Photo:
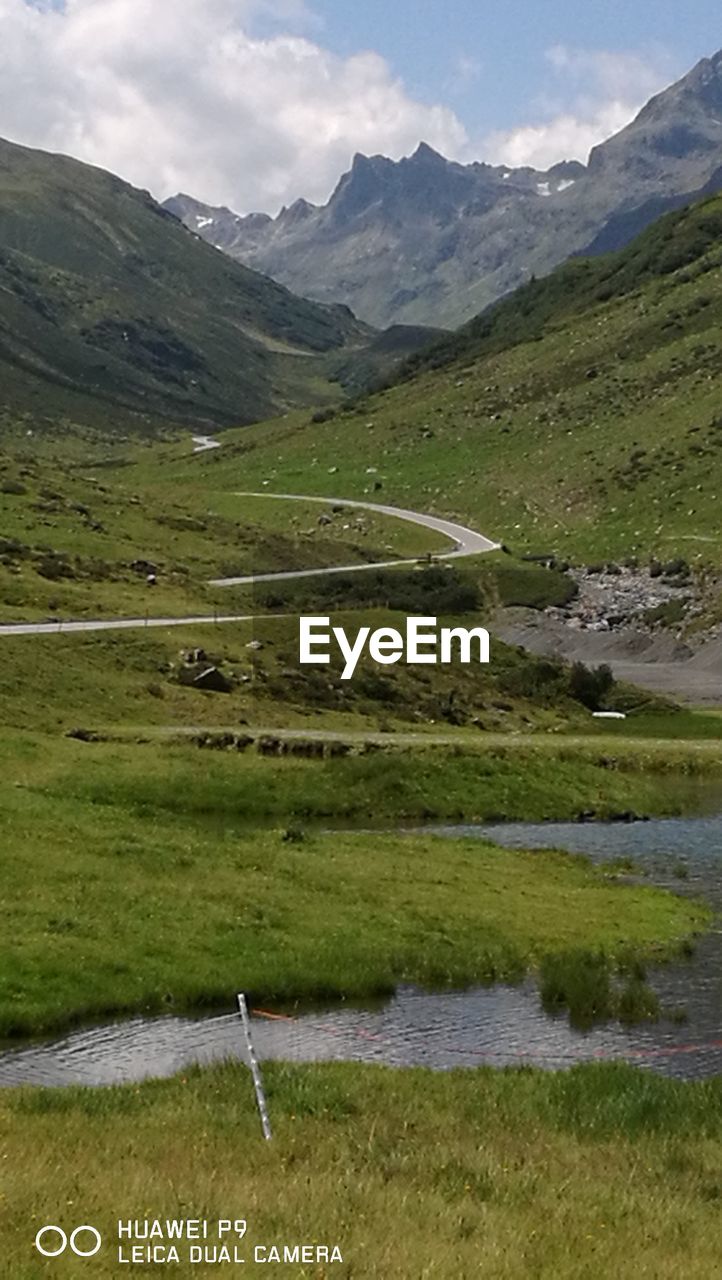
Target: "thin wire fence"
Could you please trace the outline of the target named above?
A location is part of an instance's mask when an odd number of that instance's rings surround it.
[[[620,1061],[670,1058],[679,1055],[703,1054],[722,1050],[722,1039],[698,1043],[642,1047],[621,1047],[617,1049],[596,1048],[587,1053],[579,1050],[550,1050],[533,1047],[518,1050],[508,1049],[496,1051],[487,1048],[477,1049],[434,1038],[434,1047],[450,1055],[475,1059],[481,1062],[502,1060],[506,1062],[517,1060],[521,1063],[548,1062],[565,1062],[578,1063],[586,1061],[607,1060]],[[389,1060],[398,1061],[399,1042],[361,1027],[339,1029],[312,1020],[305,1016],[300,1018],[254,1007],[251,1012],[254,1019],[285,1023],[297,1029],[296,1044],[300,1043],[307,1031],[347,1041],[349,1037],[376,1044],[389,1049]]]

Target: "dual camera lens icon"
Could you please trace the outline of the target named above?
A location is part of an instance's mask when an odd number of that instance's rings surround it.
[[[69,1247],[74,1254],[81,1258],[88,1258],[94,1256],[99,1251],[102,1241],[101,1235],[95,1227],[85,1224],[75,1228],[69,1238],[63,1229],[54,1225],[46,1225],[37,1232],[35,1239],[35,1247],[44,1257],[53,1258],[61,1256]],[[81,1244],[91,1244],[89,1248],[80,1247],[78,1242],[81,1237]]]

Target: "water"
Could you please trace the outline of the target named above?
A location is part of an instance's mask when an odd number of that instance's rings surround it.
[[[440,1069],[525,1063],[553,1068],[596,1059],[623,1059],[677,1078],[702,1078],[722,1073],[722,935],[719,919],[710,933],[698,941],[694,957],[682,963],[654,968],[649,978],[664,1007],[685,1007],[689,1018],[683,1025],[668,1021],[627,1028],[612,1023],[584,1032],[571,1028],[565,1016],[551,1017],[543,1012],[534,982],[431,994],[404,987],[387,1003],[369,1009],[344,1005],[268,1017],[256,1009],[253,1018],[254,1041],[259,1058],[305,1062],[343,1060]],[[192,1063],[205,1064],[229,1058],[246,1059],[239,1017],[229,1013],[203,1018],[140,1018],[79,1030],[54,1041],[8,1048],[0,1054],[0,1084],[105,1085],[173,1074]],[[556,847],[584,853],[596,861],[628,856],[647,871],[650,880],[678,892],[700,894],[722,913],[722,816],[609,825],[549,824],[514,824],[434,828],[441,834],[485,837],[510,847]],[[689,869],[683,882],[674,873],[681,862]]]

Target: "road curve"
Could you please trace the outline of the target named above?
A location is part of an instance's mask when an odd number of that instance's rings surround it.
[[[436,554],[435,559],[449,560],[488,553],[500,549],[500,544],[473,530],[445,519],[396,507],[357,500],[294,494],[281,494],[262,492],[240,492],[233,495],[242,498],[269,498],[281,501],[298,501],[366,510],[375,514],[399,519],[419,525],[448,538],[453,543],[453,550]],[[418,563],[420,557],[307,570],[285,571],[267,574],[217,579],[211,581],[210,585],[216,587],[251,585],[255,582],[295,579],[337,573],[359,572],[382,568],[389,568]]]
[[[403,519],[437,532],[451,540],[454,549],[440,554],[434,558],[447,560],[487,553],[499,549],[499,544],[472,530],[441,518],[394,507],[360,501],[293,494],[237,493],[238,497],[271,498],[288,501],[299,501],[363,509],[386,516]],[[0,637],[71,634],[117,630],[173,627],[189,625],[254,621],[255,615],[201,615],[176,618],[128,618],[5,624],[0,626]],[[306,578],[418,564],[420,557],[415,558],[270,573],[211,580],[209,585],[215,587],[245,586],[257,583]],[[203,448],[217,447],[215,442]]]

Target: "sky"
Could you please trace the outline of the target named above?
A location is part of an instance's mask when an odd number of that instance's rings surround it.
[[[257,209],[272,213],[299,197],[325,202],[356,151],[401,158],[424,140],[451,159],[547,167],[564,158],[586,160],[592,147],[628,123],[649,98],[722,46],[719,0],[437,0],[0,0],[0,137],[67,154],[111,170],[162,199],[179,191],[246,213]]]

